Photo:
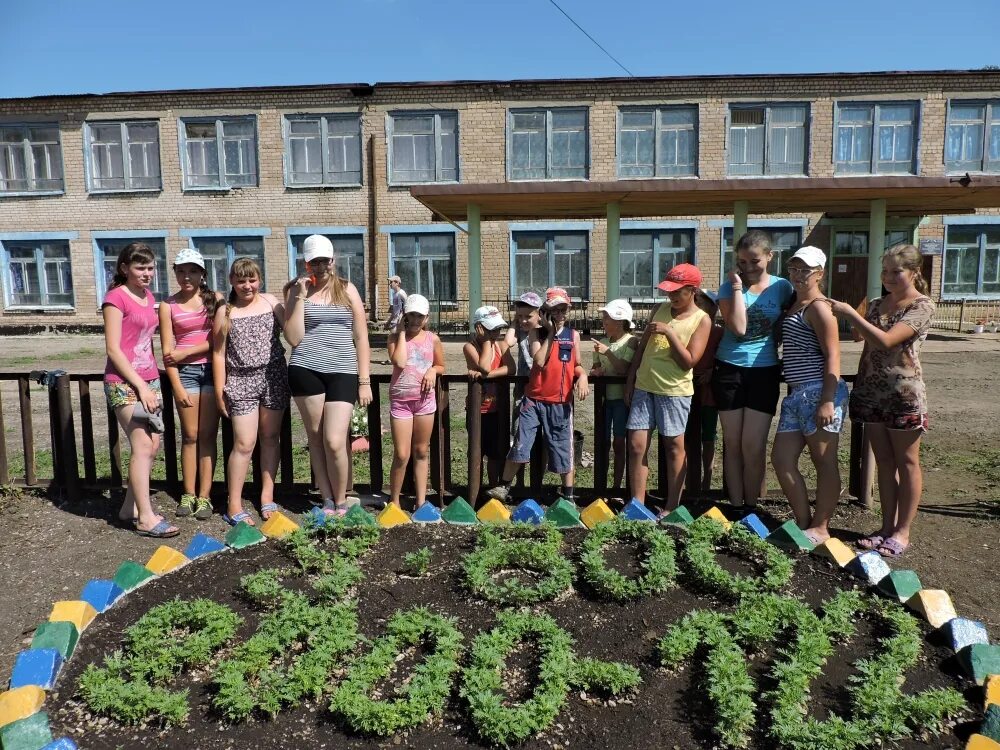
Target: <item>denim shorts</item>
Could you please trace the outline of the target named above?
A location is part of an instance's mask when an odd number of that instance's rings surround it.
[[[178,374],[181,385],[188,393],[196,394],[202,391],[214,391],[213,371],[210,363],[202,363],[200,364],[183,364],[178,369]]]
[[[814,381],[794,387],[782,402],[777,432],[800,432],[804,435],[812,435],[817,431],[816,412],[821,399],[823,385],[823,381]],[[849,398],[847,384],[840,379],[834,398],[834,418],[832,423],[822,428],[826,432],[837,434],[842,431],[845,411]]]
[[[605,414],[608,436],[610,438],[624,438],[627,432],[626,427],[629,411],[628,407],[625,403],[624,399],[610,399],[605,402]]]
[[[676,437],[685,433],[692,400],[692,396],[672,396],[653,394],[639,388],[634,388],[627,426],[627,430],[650,430],[655,427],[659,433],[665,437]]]
[[[569,473],[573,467],[573,408],[571,403],[551,403],[536,401],[526,396],[522,400],[519,409],[516,436],[507,458],[514,463],[529,463],[532,449],[539,432],[543,433],[548,454],[549,471],[559,474]]]

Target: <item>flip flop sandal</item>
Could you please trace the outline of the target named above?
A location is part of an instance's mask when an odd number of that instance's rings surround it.
[[[280,507],[275,503],[271,502],[271,503],[262,504],[260,510],[261,517],[266,521],[270,519],[270,514],[280,511]]]
[[[176,536],[180,533],[179,529],[171,528],[170,522],[164,519],[157,523],[154,527],[148,530],[144,530],[136,526],[135,530],[138,535],[146,537],[159,538],[170,538]]]
[[[885,537],[879,534],[873,534],[862,538],[857,541],[856,546],[862,549],[871,551],[876,550],[883,544]]]
[[[194,517],[199,520],[206,520],[210,518],[213,512],[213,507],[211,502],[208,498],[202,497],[198,497],[196,500],[196,508],[194,513]]]
[[[241,522],[246,522],[250,525],[254,525],[252,522],[252,517],[247,511],[242,511],[230,516],[227,514],[223,514],[223,519],[230,525],[235,527],[237,525]]]
[[[909,544],[904,544],[895,539],[890,537],[885,539],[881,545],[877,548],[877,552],[884,558],[897,558],[903,555],[908,548]]]
[[[348,511],[348,506],[337,506],[334,508],[323,508],[323,513],[328,516],[339,517],[345,516]]]

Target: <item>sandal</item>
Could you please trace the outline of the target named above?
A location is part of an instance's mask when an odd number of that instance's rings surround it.
[[[244,522],[251,526],[255,525],[252,517],[247,511],[241,511],[231,516],[227,514],[223,514],[223,519],[230,525],[236,527],[240,522]]]
[[[877,548],[877,552],[884,558],[897,558],[903,555],[908,548],[910,544],[904,544],[894,538],[890,537],[884,540],[881,545]]]
[[[862,549],[871,551],[876,550],[882,545],[885,539],[883,535],[877,533],[858,539],[855,545]]]
[[[260,515],[264,521],[270,520],[271,514],[278,512],[280,508],[275,502],[263,503],[260,508]]]
[[[206,520],[210,518],[213,512],[213,507],[209,498],[205,497],[196,497],[196,507],[194,513],[194,517],[199,520]]]
[[[176,510],[176,516],[181,517],[189,516],[195,513],[195,508],[197,503],[197,499],[194,495],[186,493],[182,495]]]
[[[138,535],[146,537],[159,538],[168,538],[176,536],[180,533],[178,529],[174,527],[165,519],[161,519],[154,527],[148,530],[143,530],[136,525],[135,530]]]
[[[322,511],[326,516],[339,517],[345,516],[348,511],[348,505],[342,506],[336,506],[332,508],[326,507],[323,508]]]

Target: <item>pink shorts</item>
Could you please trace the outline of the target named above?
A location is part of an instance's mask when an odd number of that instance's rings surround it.
[[[436,397],[435,393],[432,389],[424,396],[413,399],[404,399],[390,398],[390,414],[391,418],[409,420],[416,416],[421,416],[436,413]]]

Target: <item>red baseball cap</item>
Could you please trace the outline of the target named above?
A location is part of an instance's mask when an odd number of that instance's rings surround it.
[[[670,269],[665,278],[657,287],[663,291],[670,292],[689,286],[700,288],[702,283],[702,275],[699,269],[695,265],[685,263],[677,265]]]

